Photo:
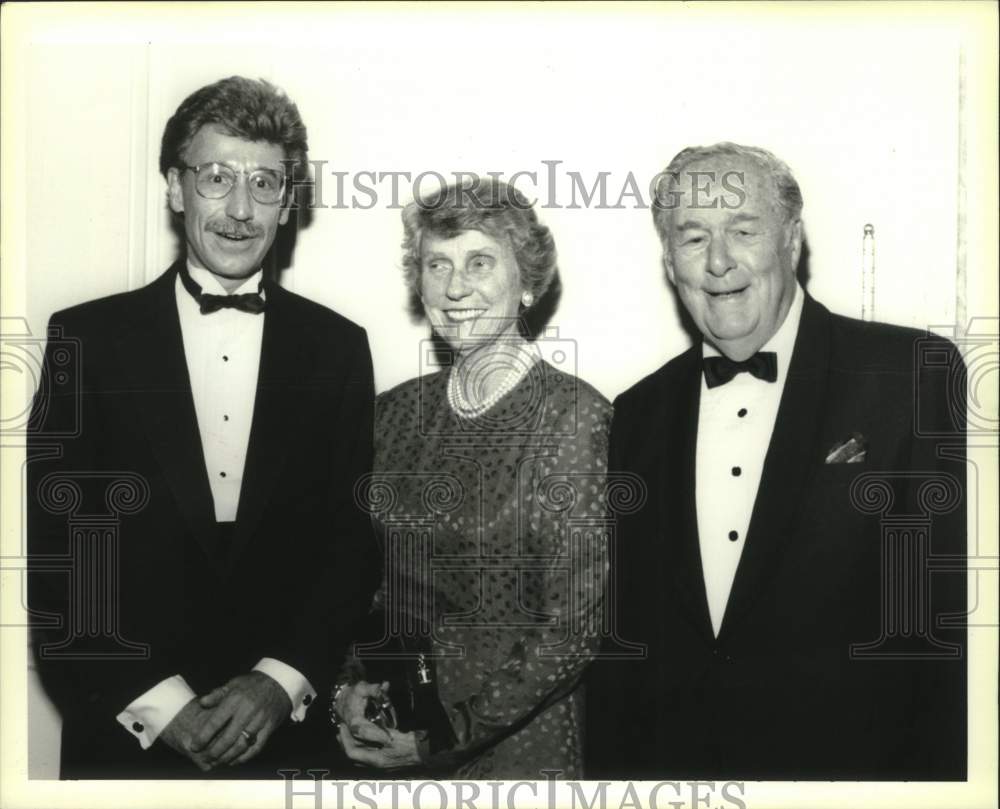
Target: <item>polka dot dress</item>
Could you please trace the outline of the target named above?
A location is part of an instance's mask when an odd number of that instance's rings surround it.
[[[582,750],[582,671],[599,647],[604,579],[606,574],[604,493],[610,405],[592,386],[539,360],[517,386],[487,412],[473,419],[456,416],[447,401],[448,370],[409,381],[378,397],[376,409],[375,483],[369,504],[386,531],[386,577],[378,600],[400,606],[392,608],[402,624],[416,614],[430,627],[438,690],[459,740],[453,776],[471,779],[546,779],[545,770],[557,770],[560,778],[580,778]]]

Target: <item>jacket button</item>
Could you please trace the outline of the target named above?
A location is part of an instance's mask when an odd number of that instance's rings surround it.
[[[313,699],[312,695],[307,694],[303,699],[303,705],[308,706],[312,703]]]
[[[139,722],[133,722],[132,727],[133,731],[137,733],[142,733],[144,730],[144,725]]]

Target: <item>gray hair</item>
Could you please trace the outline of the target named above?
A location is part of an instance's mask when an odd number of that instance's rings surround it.
[[[679,152],[660,175],[656,185],[656,193],[651,207],[654,225],[662,243],[666,244],[669,239],[669,217],[672,206],[661,201],[671,199],[669,192],[673,189],[682,173],[692,164],[716,157],[731,157],[747,159],[757,164],[773,181],[778,203],[785,213],[786,222],[794,222],[800,218],[803,205],[801,190],[789,167],[772,153],[762,148],[742,145],[730,142],[722,142],[707,146],[688,147]]]
[[[556,249],[550,230],[539,221],[531,202],[516,188],[493,177],[485,178],[474,176],[471,183],[451,185],[408,204],[401,213],[404,229],[403,266],[406,283],[412,295],[418,296],[421,271],[421,241],[426,232],[450,239],[466,230],[477,230],[499,241],[506,240],[513,250],[522,287],[533,295],[536,301],[547,292],[557,273]]]

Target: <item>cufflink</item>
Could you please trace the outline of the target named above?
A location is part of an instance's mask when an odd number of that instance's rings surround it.
[[[145,729],[143,724],[137,721],[132,723],[132,730],[137,733],[142,733]]]

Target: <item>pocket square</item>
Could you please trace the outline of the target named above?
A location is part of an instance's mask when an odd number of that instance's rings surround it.
[[[847,439],[834,445],[829,451],[825,459],[825,464],[856,463],[861,463],[865,461],[867,449],[867,439],[861,434],[855,432]]]

